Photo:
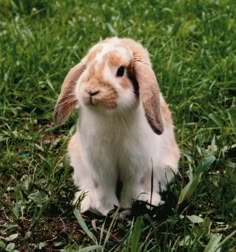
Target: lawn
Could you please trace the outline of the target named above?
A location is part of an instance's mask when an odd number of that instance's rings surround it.
[[[186,1],[162,0],[139,1],[131,0],[96,1],[56,0],[0,0],[0,251],[141,251],[189,251],[194,252],[235,251],[236,241],[236,112],[235,104],[236,86],[236,5],[234,0],[205,1],[201,0]],[[67,143],[75,129],[76,113],[61,127],[55,125],[52,120],[53,109],[63,80],[69,69],[79,61],[93,44],[102,39],[111,36],[130,37],[142,43],[148,50],[162,93],[168,102],[173,113],[177,141],[181,150],[180,172],[163,196],[166,200],[166,204],[149,211],[139,202],[134,206],[133,216],[127,219],[119,219],[117,210],[105,218],[92,213],[80,214],[71,204],[75,190],[72,180],[72,169],[69,165],[66,150]]]

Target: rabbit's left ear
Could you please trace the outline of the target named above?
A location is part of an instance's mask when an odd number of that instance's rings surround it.
[[[146,53],[140,52],[134,52],[134,60],[133,64],[135,77],[139,85],[139,91],[141,100],[143,104],[145,115],[149,124],[153,131],[157,134],[162,134],[164,130],[160,106],[160,93],[157,81],[148,58],[147,57]]]
[[[63,124],[69,116],[73,110],[77,102],[75,95],[75,87],[78,79],[83,72],[85,70],[86,66],[85,60],[83,60],[78,64],[76,65],[70,70],[65,79],[62,86],[61,91],[54,109],[54,115],[53,113],[54,121],[58,124]]]

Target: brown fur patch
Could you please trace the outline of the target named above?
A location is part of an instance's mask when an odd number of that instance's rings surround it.
[[[144,64],[147,65],[149,65],[151,68],[151,65],[147,51],[143,47],[141,44],[133,40],[128,38],[125,38],[121,40],[121,43],[123,47],[127,48],[132,51],[133,55],[134,58],[133,63],[140,61]]]
[[[128,77],[125,78],[120,80],[120,85],[121,85],[123,89],[127,89],[130,88],[130,83],[127,78]]]
[[[108,62],[109,66],[113,66],[117,67],[121,66],[122,62],[122,60],[120,56],[116,53],[111,53],[113,54],[107,53],[109,54],[104,55],[104,61]]]
[[[96,104],[100,105],[108,109],[115,109],[117,107],[117,103],[118,95],[116,90],[109,84],[104,83],[102,84],[101,85],[100,92],[97,99],[95,96],[95,98]]]
[[[94,79],[95,71],[96,62],[91,63],[93,64],[90,63],[90,64],[87,71],[85,78],[84,77],[83,82],[89,82],[93,77]]]

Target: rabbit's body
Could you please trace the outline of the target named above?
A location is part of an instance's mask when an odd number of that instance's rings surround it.
[[[105,215],[112,209],[115,204],[128,209],[135,199],[146,201],[154,205],[161,204],[161,199],[159,193],[160,189],[164,189],[173,176],[178,170],[179,151],[175,139],[171,114],[165,101],[159,92],[157,100],[148,100],[148,95],[154,96],[156,91],[153,86],[143,91],[143,85],[147,85],[155,80],[146,51],[138,44],[131,40],[121,40],[116,37],[92,47],[85,60],[87,64],[76,80],[69,79],[69,84],[74,84],[74,88],[70,88],[69,95],[73,91],[79,106],[79,120],[76,132],[70,141],[68,148],[69,154],[74,171],[74,181],[81,191],[76,196],[76,200],[85,191],[85,196],[81,203],[81,212],[91,209],[94,209]],[[141,66],[146,72],[141,77],[139,65],[132,66],[132,60],[136,56],[140,62],[140,58],[144,58],[145,64]],[[118,180],[122,182],[122,192],[119,200],[117,197],[116,190]],[[135,55],[129,47],[129,42],[137,50]],[[72,70],[70,76],[77,75],[77,71]],[[83,67],[83,63],[80,63],[79,72]],[[144,80],[149,74],[152,79]],[[154,105],[154,112],[150,110],[153,103]],[[59,102],[57,110],[64,109],[59,107]],[[65,105],[65,98],[61,97]],[[157,115],[152,114],[157,110]],[[142,84],[143,80],[148,82]],[[70,109],[69,105],[66,110]]]

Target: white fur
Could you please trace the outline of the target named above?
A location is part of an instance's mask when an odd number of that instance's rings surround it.
[[[81,205],[81,211],[83,212],[89,209],[95,209],[105,215],[113,208],[113,205],[119,205],[115,192],[118,175],[123,182],[123,196],[121,200],[121,206],[126,208],[131,206],[132,200],[138,199],[150,202],[151,194],[151,173],[153,167],[154,179],[154,185],[151,204],[156,205],[161,204],[161,199],[159,195],[159,188],[164,189],[167,183],[177,171],[178,158],[172,152],[171,139],[173,136],[173,128],[166,125],[164,133],[160,136],[155,134],[151,129],[146,120],[142,106],[140,104],[137,109],[130,114],[120,114],[109,116],[94,113],[83,107],[83,113],[79,124],[77,133],[72,137],[76,138],[75,146],[69,145],[69,154],[71,159],[71,163],[74,168],[74,182],[81,190],[87,193]],[[79,148],[83,160],[79,160],[78,153]],[[140,183],[144,178],[144,184]]]

